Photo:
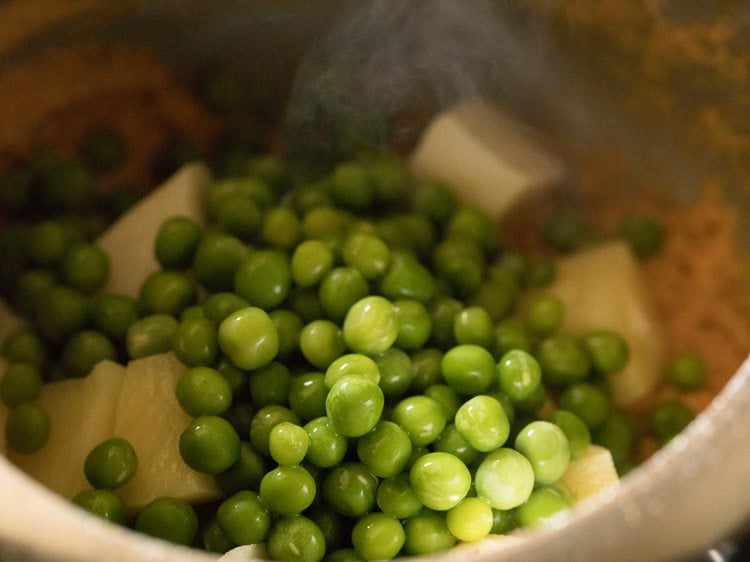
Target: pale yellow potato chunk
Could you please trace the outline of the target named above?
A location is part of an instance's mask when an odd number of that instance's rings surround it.
[[[44,385],[38,401],[47,411],[50,417],[50,433],[48,442],[37,452],[25,455],[8,450],[8,458],[33,477],[57,493],[67,498],[71,498],[81,491],[91,488],[85,477],[83,468],[85,459],[92,448],[113,434],[115,408],[125,368],[111,361],[102,361],[85,377],[65,380]]]
[[[111,293],[121,293],[135,298],[145,278],[159,268],[153,249],[155,239],[161,224],[167,219],[174,216],[183,216],[191,219],[200,225],[205,223],[202,205],[202,193],[212,177],[209,168],[203,163],[197,162],[185,165],[160,186],[141,200],[106,230],[96,243],[108,254],[110,261],[110,272],[105,291]]]
[[[626,367],[620,372],[609,376],[613,399],[617,406],[626,407],[637,402],[653,390],[662,376],[667,360],[668,348],[667,337],[651,300],[641,268],[627,243],[623,241],[614,241],[575,253],[558,261],[556,279],[549,291],[560,298],[566,307],[562,331],[577,335],[592,329],[608,329],[620,332],[629,346],[630,359]]]
[[[180,407],[175,395],[175,389],[178,379],[188,369],[170,352],[133,360],[127,366],[120,395],[116,406],[113,435],[128,440],[135,449],[138,460],[138,468],[134,477],[117,492],[129,510],[137,510],[158,496],[170,496],[180,498],[192,503],[211,500],[221,495],[212,476],[193,471],[182,460],[179,450],[179,436],[192,418]]]
[[[539,133],[497,107],[481,103],[463,103],[439,114],[429,123],[418,144],[410,157],[409,167],[417,179],[442,180],[451,186],[462,200],[477,205],[494,217],[500,218],[518,203],[556,184],[560,184],[567,173],[561,159],[547,148]]]
[[[619,479],[610,451],[602,446],[590,445],[585,454],[581,457],[571,462],[558,483],[562,487],[568,492],[575,503],[597,494],[602,490],[617,483]]]

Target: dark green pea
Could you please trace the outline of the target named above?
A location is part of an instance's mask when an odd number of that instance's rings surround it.
[[[438,439],[433,445],[434,451],[449,453],[460,459],[465,465],[469,466],[479,457],[479,453],[461,433],[454,424],[448,424],[445,428]]]
[[[500,356],[512,350],[523,350],[529,352],[532,350],[532,339],[525,325],[519,320],[515,318],[508,318],[496,324],[495,331],[495,346],[496,351]]]
[[[693,411],[677,399],[670,399],[657,404],[653,409],[650,416],[650,427],[652,432],[662,444],[666,443],[682,432],[695,417]]]
[[[205,366],[197,366],[188,370],[178,379],[175,390],[176,397],[182,408],[190,415],[194,417],[208,415],[217,415],[226,412],[232,404],[232,389],[226,378],[218,370]]]
[[[214,210],[216,228],[221,231],[246,241],[251,240],[260,229],[263,217],[259,203],[251,196],[237,193],[228,195],[217,202]]]
[[[190,422],[180,435],[179,445],[180,455],[187,465],[194,470],[208,474],[216,474],[228,469],[238,460],[240,453],[240,439],[233,427],[226,419],[213,415],[207,415],[196,418]]]
[[[87,480],[93,487],[112,490],[122,487],[135,475],[138,464],[136,453],[132,445],[127,440],[117,437],[105,440],[97,445],[87,454],[84,464],[84,472]]]
[[[346,462],[335,467],[326,473],[321,486],[322,498],[329,507],[340,514],[351,517],[360,517],[373,510],[376,503],[378,480],[361,463]]]
[[[14,306],[20,311],[28,315],[34,315],[48,293],[59,284],[58,276],[52,269],[35,268],[28,269],[20,273],[15,281],[13,300]]]
[[[227,177],[213,182],[207,186],[205,193],[205,202],[207,214],[211,218],[216,218],[218,209],[227,197],[240,196],[249,197],[256,201],[261,208],[265,208],[270,204],[274,197],[273,191],[270,185],[265,180],[258,176],[250,173],[245,173],[240,176]]]
[[[234,365],[241,369],[248,370],[260,368],[270,363],[278,355],[279,341],[274,323],[265,311],[257,307],[249,306],[232,313],[221,322],[218,328],[218,341],[220,349]]]
[[[306,422],[325,415],[325,402],[328,391],[328,387],[325,383],[325,375],[320,372],[308,372],[293,377],[289,386],[288,399],[289,406],[299,417],[304,422]]]
[[[553,248],[557,250],[566,252],[578,249],[588,244],[593,236],[592,228],[586,221],[579,210],[568,207],[559,209],[547,218],[543,226],[543,236],[545,241]]]
[[[542,374],[545,382],[551,384],[568,384],[583,380],[589,373],[591,369],[591,362],[582,346],[577,339],[567,335],[554,335],[543,340],[538,346],[536,356],[542,368]]]
[[[410,357],[407,353],[395,347],[392,347],[384,351],[373,356],[375,362],[381,375],[379,384],[387,400],[397,399],[404,394],[410,387],[413,379],[413,369]]]
[[[140,310],[137,301],[131,297],[117,294],[105,294],[93,303],[92,322],[96,329],[118,343],[124,341],[128,328],[140,318]]]
[[[235,545],[260,544],[266,539],[271,525],[271,519],[267,509],[256,493],[248,490],[244,490],[236,493],[224,500],[219,507],[216,514],[218,524]]]
[[[508,534],[509,533],[518,527],[515,509],[505,510],[496,509],[492,508],[493,518],[493,522],[491,532],[491,534],[500,535]]]
[[[11,409],[6,420],[5,429],[5,438],[10,449],[19,453],[30,454],[42,448],[49,438],[50,426],[50,419],[48,413],[39,403],[33,402],[24,402]]]
[[[442,375],[440,369],[443,353],[437,348],[427,347],[429,348],[423,348],[413,353],[411,357],[412,362],[413,374],[411,389],[414,393],[418,393],[433,385],[442,381]]]
[[[192,219],[182,216],[175,216],[169,218],[161,224],[155,238],[154,245],[154,253],[157,260],[164,269],[185,269],[192,264],[196,250],[201,241],[201,229]]]
[[[305,240],[298,245],[293,251],[290,262],[292,280],[298,285],[305,287],[313,286],[320,282],[325,275],[330,271],[334,262],[334,257],[333,252],[329,245],[321,240]]]
[[[588,427],[581,418],[572,412],[561,409],[557,409],[549,416],[549,421],[560,427],[565,434],[569,442],[570,448],[571,460],[575,460],[582,457],[586,452],[591,442],[591,436]]]
[[[296,286],[291,289],[288,299],[288,308],[295,314],[305,323],[321,319],[328,317],[318,296],[318,291],[313,287],[306,287]]]
[[[241,262],[246,258],[250,251],[248,247],[238,238],[227,234],[215,232],[206,234],[196,249],[193,259],[192,268],[197,281],[206,288],[215,292],[232,290],[234,285],[234,277],[235,271]]]
[[[606,419],[610,412],[610,405],[609,400],[605,393],[600,389],[592,384],[585,382],[580,382],[571,385],[564,390],[559,399],[559,406],[564,409],[572,412],[582,419],[589,429],[594,429],[600,426]]]
[[[34,175],[28,167],[18,167],[3,171],[0,175],[0,208],[11,216],[25,209],[32,202],[33,192]]]
[[[549,257],[529,264],[526,281],[529,287],[548,287],[555,279],[557,274],[555,261]]]
[[[696,355],[684,354],[673,359],[667,367],[666,376],[667,380],[679,389],[688,392],[702,389],[706,387],[707,368],[703,359]]]
[[[442,405],[435,400],[426,396],[417,395],[404,398],[395,406],[391,414],[391,419],[402,427],[408,434],[414,446],[421,446],[428,445],[438,439],[447,422],[447,417]]]
[[[72,502],[92,514],[103,519],[119,525],[126,525],[128,521],[126,510],[122,501],[116,494],[109,490],[103,489],[91,489],[80,492],[72,498]]]
[[[446,183],[439,181],[423,181],[418,183],[413,187],[412,200],[412,205],[415,211],[419,212],[428,216],[434,221],[439,224],[444,223],[453,215],[456,209],[458,201],[455,192]]]
[[[456,345],[455,337],[453,329],[454,319],[460,312],[464,306],[462,302],[451,297],[441,297],[432,302],[429,308],[433,327],[431,341],[435,347],[447,349]]]
[[[261,237],[270,247],[282,250],[292,250],[300,239],[302,232],[302,225],[300,219],[292,208],[284,206],[268,209],[264,215],[261,230]]]
[[[417,350],[427,343],[430,337],[432,329],[432,322],[429,312],[425,306],[418,301],[410,299],[398,299],[393,302],[397,316],[398,332],[395,345],[406,351]]]
[[[10,363],[6,367],[0,383],[0,397],[4,404],[12,408],[24,402],[35,400],[38,396],[42,386],[43,381],[42,376],[38,368],[28,363]]]
[[[378,506],[382,512],[400,519],[406,519],[415,515],[421,510],[423,506],[412,489],[409,480],[408,473],[403,473],[394,477],[383,479],[379,484],[376,495],[376,501]]]
[[[153,500],[141,509],[137,515],[134,526],[136,531],[178,544],[190,545],[194,542],[199,526],[199,522],[196,512],[185,500],[169,497],[160,497]]]
[[[203,547],[207,552],[223,554],[235,547],[236,545],[223,530],[220,526],[216,517],[213,517],[202,526],[200,533],[200,540]]]
[[[88,374],[98,362],[105,360],[115,360],[117,355],[116,349],[112,342],[101,332],[90,330],[84,330],[72,336],[65,344],[62,351],[61,360],[64,370],[69,377],[82,377]]]
[[[337,358],[341,356],[345,349],[345,345],[341,328],[332,321],[322,319],[312,321],[303,327],[300,333],[299,348],[306,360],[316,368],[324,370]]]
[[[344,263],[359,270],[366,279],[370,280],[382,277],[385,273],[391,261],[391,252],[389,248],[381,239],[374,235],[366,233],[353,233],[342,241],[341,254]]]
[[[183,309],[195,302],[196,298],[196,288],[191,278],[185,274],[174,271],[160,270],[149,275],[141,286],[138,299],[146,312],[153,314],[169,314],[177,317]]]
[[[632,415],[618,410],[613,409],[602,424],[593,432],[592,441],[608,449],[611,453],[616,467],[620,467],[625,463],[631,460],[631,454],[638,438],[638,429],[636,420]]]
[[[456,544],[457,540],[450,532],[447,526],[444,513],[424,509],[412,517],[406,520],[405,527],[406,538],[404,548],[409,555],[427,555],[448,550]]]
[[[153,172],[158,181],[164,181],[182,166],[193,161],[200,160],[202,156],[197,146],[189,139],[180,135],[174,135],[164,141],[160,147],[152,163]]]
[[[391,248],[412,252],[420,256],[428,256],[437,239],[436,227],[429,218],[423,214],[406,212],[392,214],[379,220],[377,224],[377,233]]]
[[[412,452],[412,445],[408,434],[398,425],[390,421],[380,420],[370,432],[360,437],[357,443],[357,455],[362,464],[374,475],[381,478],[393,477],[400,473],[406,466]]]
[[[254,404],[259,407],[276,404],[277,405],[286,405],[291,383],[291,375],[288,368],[284,364],[274,361],[265,366],[250,372],[249,383],[250,395]]]
[[[463,238],[455,238],[442,241],[435,249],[433,253],[434,266],[438,276],[446,282],[456,294],[462,298],[468,298],[475,294],[481,285],[485,275],[486,264],[483,251],[477,243]]]
[[[408,253],[400,251],[392,253],[390,263],[380,282],[380,291],[385,297],[395,301],[401,299],[409,299],[425,305],[432,299],[436,292],[436,281],[431,272],[414,257]]]
[[[365,167],[355,162],[345,162],[338,165],[333,171],[330,178],[331,195],[335,203],[347,209],[358,211],[363,211],[371,205],[374,197],[374,186]]]
[[[47,209],[54,210],[63,209],[67,211],[76,211],[90,208],[94,199],[94,178],[90,169],[81,163],[62,159],[50,163],[49,167],[43,171],[38,183],[36,192],[37,204]]]
[[[91,294],[101,289],[107,280],[110,268],[108,255],[96,245],[88,243],[77,243],[67,249],[62,259],[60,270],[64,283],[86,294]]]
[[[388,560],[394,558],[400,551],[405,541],[405,532],[401,523],[397,518],[381,513],[376,512],[367,515],[360,519],[354,526],[352,532],[352,542],[357,553],[366,560]]]
[[[494,322],[498,322],[511,313],[516,305],[520,291],[520,287],[512,274],[508,273],[504,276],[495,276],[482,282],[471,299],[471,304],[482,307],[487,311]]]
[[[445,384],[432,384],[424,390],[423,394],[428,397],[433,399],[440,403],[446,415],[447,421],[452,421],[456,412],[462,403],[462,399],[458,393],[449,386]]]
[[[301,515],[297,515],[280,519],[274,524],[267,539],[266,546],[273,559],[278,560],[284,560],[288,562],[318,562],[322,560],[325,554],[325,538],[322,531],[313,521]]]
[[[291,287],[291,273],[288,258],[280,252],[272,250],[259,250],[253,252],[244,261],[239,264],[234,277],[234,290],[238,295],[246,300],[252,305],[268,310],[274,308],[283,302],[287,296]]]
[[[164,314],[153,314],[140,319],[129,326],[126,333],[126,346],[129,358],[134,359],[171,350],[173,338],[179,326],[179,322],[172,316]]]
[[[80,331],[88,326],[91,319],[92,307],[91,301],[78,291],[67,287],[59,286],[51,289],[41,302],[35,316],[37,328],[42,336],[56,343],[61,343],[75,333]]]
[[[319,286],[318,295],[322,309],[329,318],[337,322],[342,322],[348,311],[354,303],[365,297],[369,294],[369,286],[367,280],[357,269],[347,266],[341,266],[333,269],[323,278]]]
[[[275,325],[279,340],[279,349],[277,357],[282,358],[287,358],[299,349],[299,342],[300,336],[304,323],[302,319],[298,314],[291,310],[285,309],[277,309],[270,312],[269,316]]]
[[[459,344],[472,344],[480,346],[486,349],[493,349],[495,337],[494,336],[494,324],[490,315],[484,307],[476,306],[469,306],[460,311],[454,318],[453,328],[455,340]]]
[[[330,561],[330,553],[335,550],[341,548],[345,545],[350,544],[350,536],[351,530],[350,521],[345,517],[327,508],[323,503],[314,503],[304,514],[315,523],[321,530],[324,535],[327,555],[325,560]]]
[[[238,460],[227,469],[215,475],[216,483],[225,495],[230,495],[246,489],[257,490],[263,476],[267,471],[268,467],[265,459],[254,450],[248,441],[241,441],[240,446],[240,454]]]
[[[269,443],[269,436],[272,429],[281,422],[290,422],[297,425],[300,425],[300,420],[296,413],[286,407],[279,405],[269,405],[260,408],[253,417],[251,424],[249,436],[254,450],[267,457],[270,456]]]
[[[654,218],[645,215],[633,214],[622,219],[619,226],[620,233],[628,242],[632,249],[639,257],[644,258],[651,256],[658,252],[662,246],[665,235],[664,226]]]
[[[313,476],[304,468],[298,465],[281,465],[266,473],[260,483],[260,498],[272,514],[284,516],[299,514],[310,506],[314,500],[317,488]]]
[[[539,295],[532,299],[527,306],[524,315],[525,322],[530,331],[535,335],[541,337],[545,337],[555,332],[561,324],[565,313],[564,306],[560,299],[551,295]]]
[[[30,329],[22,328],[7,336],[5,340],[2,344],[2,353],[9,362],[21,363],[25,363],[41,370],[47,361],[47,351],[44,343],[38,334]]]
[[[173,351],[180,361],[188,367],[192,367],[213,365],[218,355],[218,339],[216,326],[210,320],[203,318],[182,320],[173,338]]]
[[[462,395],[472,395],[483,392],[491,385],[495,378],[496,364],[492,354],[486,349],[474,344],[461,344],[450,348],[443,356],[441,363],[441,371],[446,383],[458,393]]]
[[[607,330],[597,330],[585,333],[582,338],[583,345],[591,360],[593,366],[599,373],[610,374],[621,371],[626,365],[629,359],[629,350],[628,345],[624,338],[619,334],[615,332]]]

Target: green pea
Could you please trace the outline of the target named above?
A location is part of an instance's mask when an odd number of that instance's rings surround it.
[[[391,260],[391,252],[388,246],[381,239],[374,235],[365,233],[353,233],[342,241],[341,255],[345,264],[358,270],[366,279],[371,280],[382,277],[388,268]]]
[[[344,352],[345,346],[341,328],[333,322],[325,319],[319,319],[311,322],[304,326],[300,333],[299,347],[302,354],[308,362],[318,369],[327,370],[330,364]]]
[[[367,209],[371,204],[374,198],[374,186],[365,167],[358,163],[352,162],[345,162],[338,165],[331,174],[330,181],[331,194],[334,201],[341,206],[348,209],[360,211]]]
[[[621,220],[619,227],[620,234],[625,238],[633,250],[639,257],[644,258],[651,256],[658,252],[662,245],[665,235],[664,226],[656,220],[645,215],[638,214],[634,214],[626,217]]]
[[[329,468],[337,465],[346,455],[348,445],[348,441],[346,437],[337,432],[333,424],[329,418],[325,416],[321,416],[310,421],[303,427],[308,434],[309,444],[306,459],[311,465],[323,468]]]
[[[12,408],[24,402],[35,400],[38,396],[42,387],[42,376],[38,368],[28,363],[10,363],[6,367],[0,383],[0,397],[4,404]]]
[[[591,363],[581,344],[573,337],[566,335],[553,335],[543,340],[538,346],[536,356],[542,368],[543,380],[550,384],[568,384],[584,380],[591,370]]]
[[[404,549],[409,555],[419,556],[448,550],[456,544],[456,539],[448,529],[444,513],[424,509],[414,516],[406,520],[404,526],[406,535]]]
[[[62,259],[60,270],[64,283],[86,294],[91,294],[101,289],[107,280],[110,269],[108,256],[103,250],[94,244],[86,243],[78,243],[68,248]]]
[[[527,458],[519,452],[506,447],[495,450],[486,456],[477,469],[474,479],[477,496],[488,501],[492,508],[498,510],[509,510],[524,504],[528,499],[534,487],[535,477],[533,467]]]
[[[202,527],[200,531],[200,542],[202,546],[207,552],[223,554],[234,548],[236,544],[224,531],[220,526],[216,517],[214,516],[207,521]]]
[[[310,287],[320,283],[323,278],[330,272],[334,262],[334,256],[330,246],[321,240],[314,239],[301,242],[293,251],[290,262],[291,274],[292,279],[297,285],[305,287]]]
[[[458,393],[465,396],[472,395],[485,391],[493,382],[496,367],[495,360],[488,350],[475,344],[459,344],[446,351],[441,360],[441,371],[446,383]]]
[[[570,445],[564,431],[552,422],[538,420],[530,423],[523,427],[516,436],[514,445],[515,449],[524,455],[531,463],[535,476],[535,482],[543,484],[551,484],[557,481],[564,473],[570,461]]]
[[[234,274],[239,265],[250,253],[249,249],[239,238],[223,233],[214,232],[205,235],[196,249],[193,257],[192,270],[197,281],[206,288],[212,291],[232,291],[234,284]]]
[[[138,299],[146,312],[153,314],[169,314],[176,317],[185,308],[196,301],[196,289],[192,280],[185,274],[174,271],[161,270],[153,273],[146,278],[139,291]]]
[[[182,363],[190,367],[205,366],[214,364],[218,355],[219,348],[217,330],[213,322],[209,319],[201,318],[199,319],[185,320],[180,323],[174,335],[173,342],[173,350]]]
[[[620,371],[626,366],[629,359],[629,350],[628,345],[623,336],[615,332],[607,330],[597,330],[585,333],[582,339],[583,345],[591,360],[593,366],[599,373],[608,374],[616,373]]]
[[[349,353],[341,356],[328,365],[325,375],[325,385],[330,388],[340,379],[349,375],[361,375],[366,377],[376,384],[379,384],[381,378],[379,366],[372,358],[360,353]]]
[[[300,418],[304,422],[306,422],[325,415],[325,400],[329,389],[325,383],[325,374],[318,372],[308,372],[292,377],[289,388],[288,397],[288,402],[290,407]]]
[[[391,257],[390,263],[380,282],[380,291],[385,297],[394,301],[405,299],[416,301],[425,305],[433,298],[437,290],[437,283],[432,273],[413,256],[403,251],[393,251]]]
[[[694,418],[694,413],[685,405],[677,399],[669,399],[656,405],[653,409],[650,416],[650,427],[652,432],[662,444],[669,441],[679,434]]]
[[[179,449],[182,458],[189,467],[196,471],[208,474],[217,474],[231,467],[238,459],[240,455],[240,439],[233,427],[227,420],[214,415],[199,416],[191,421],[181,434],[179,441]]]
[[[384,405],[384,394],[378,385],[365,377],[356,375],[347,375],[334,383],[330,390],[326,399],[326,412],[337,432],[347,437],[359,437],[373,429],[380,418]]]
[[[495,450],[504,444],[510,435],[510,423],[508,417],[499,401],[494,397],[486,395],[477,395],[463,403],[455,414],[455,424],[457,429],[473,448],[481,452],[487,452]]]
[[[109,490],[103,489],[91,489],[80,492],[72,498],[72,502],[92,514],[103,519],[119,525],[126,525],[128,521],[126,510],[122,501],[116,494]]]
[[[381,478],[393,477],[400,473],[405,467],[411,456],[412,446],[409,436],[399,425],[390,421],[380,420],[372,430],[359,438],[357,444],[357,455],[364,466],[374,475]]]
[[[64,345],[61,356],[61,361],[65,372],[71,377],[81,377],[87,375],[98,362],[106,360],[115,360],[117,354],[114,344],[103,334],[93,330],[84,330],[72,336]]]
[[[177,498],[167,497],[158,497],[143,507],[137,515],[134,527],[136,531],[171,542],[184,545],[191,545],[197,536],[199,521],[194,509],[185,501]]]
[[[2,353],[7,360],[12,363],[25,363],[41,370],[44,366],[47,360],[47,350],[41,337],[34,331],[28,328],[21,328],[8,335],[2,345]]]
[[[391,413],[391,419],[403,428],[409,436],[415,447],[425,446],[437,440],[447,423],[447,415],[441,404],[432,398],[421,395],[417,395],[404,398],[398,402]]]
[[[272,428],[269,437],[269,451],[272,458],[281,465],[296,465],[302,462],[306,455],[309,445],[309,436],[303,427],[289,422],[282,422]]]
[[[271,519],[267,509],[256,493],[248,490],[242,490],[225,499],[218,508],[216,515],[218,524],[235,545],[260,544],[266,539],[271,525]]]
[[[278,306],[285,300],[291,287],[291,273],[288,258],[279,251],[271,250],[258,250],[253,252],[243,261],[239,264],[234,277],[234,290],[241,297],[248,301],[250,305],[269,310]]]
[[[443,354],[441,350],[431,347],[427,347],[414,352],[411,356],[413,371],[413,375],[411,389],[414,393],[418,393],[433,385],[443,381],[440,369]]]
[[[59,286],[51,289],[40,303],[35,316],[36,326],[42,336],[55,343],[61,343],[73,334],[80,331],[88,326],[91,318],[91,302],[80,292],[64,286]]]
[[[493,514],[492,509],[488,502],[483,499],[475,497],[467,497],[449,510],[446,515],[446,524],[451,533],[460,541],[471,542],[476,541],[485,537],[489,534],[492,529],[493,523]]]
[[[439,437],[432,446],[435,451],[449,453],[459,458],[465,465],[469,466],[479,457],[479,453],[461,433],[454,424],[448,424]]]
[[[413,377],[413,369],[410,357],[407,353],[398,348],[392,347],[373,356],[376,363],[381,374],[379,384],[387,400],[394,400],[404,395],[411,385]]]
[[[89,483],[95,488],[108,489],[112,490],[122,487],[135,475],[138,465],[137,455],[132,445],[126,440],[115,436],[98,444],[87,454],[84,464],[84,473]]]
[[[393,302],[396,311],[398,330],[395,345],[404,350],[408,351],[417,350],[426,344],[430,337],[432,328],[431,318],[429,312],[425,306],[418,301],[410,299],[399,299]]]
[[[532,349],[532,339],[525,325],[519,319],[513,318],[506,318],[498,323],[495,328],[495,345],[496,353],[501,356],[510,351],[516,349],[530,352]]]
[[[479,244],[465,238],[448,238],[441,242],[435,249],[433,253],[433,258],[435,269],[439,277],[446,282],[457,295],[463,298],[469,298],[477,292],[485,277],[486,265],[483,251]]]
[[[500,389],[513,402],[518,403],[531,398],[541,384],[542,378],[541,367],[535,357],[527,352],[520,349],[515,349],[505,353],[501,358],[496,367]]]
[[[26,253],[32,263],[39,266],[54,266],[61,263],[68,248],[74,241],[70,233],[61,222],[49,219],[41,221],[31,226],[27,236],[26,245]]]
[[[552,295],[538,295],[529,302],[524,313],[524,320],[530,331],[534,334],[540,337],[545,337],[553,333],[559,328],[562,323],[565,311],[562,301],[558,298]]]
[[[638,427],[636,421],[632,415],[616,410],[612,410],[604,422],[593,432],[592,440],[596,443],[607,448],[612,455],[615,465],[618,469],[631,460],[631,454],[638,438]]]
[[[570,385],[561,395],[559,399],[559,404],[561,408],[568,410],[575,414],[585,422],[589,429],[594,429],[600,426],[606,419],[610,411],[610,405],[609,400],[602,390],[590,383],[583,382]]]
[[[250,395],[254,405],[259,406],[264,406],[274,404],[286,404],[291,382],[291,375],[288,368],[284,364],[274,361],[267,365],[250,373],[249,383]]]
[[[316,495],[316,485],[313,476],[303,467],[296,465],[281,465],[265,474],[260,483],[260,498],[268,508],[270,512],[277,515],[286,516],[299,514],[311,505]]]
[[[220,489],[227,497],[243,490],[257,490],[261,480],[268,469],[265,459],[257,452],[253,448],[248,441],[241,441],[240,446],[240,454],[238,460],[226,470],[215,475],[216,482]]]
[[[218,340],[219,346],[225,355],[238,367],[246,370],[257,369],[271,362],[278,353],[279,343],[278,333],[275,325],[267,313],[260,308],[251,306],[243,308],[228,315],[220,324],[218,330]]]
[[[263,456],[270,456],[269,439],[271,431],[278,424],[286,421],[294,424],[299,425],[300,421],[297,415],[287,407],[279,405],[269,405],[261,408],[256,412],[252,419],[250,429],[250,441],[254,449]]]
[[[154,243],[154,253],[157,260],[164,269],[185,269],[193,263],[194,256],[200,242],[202,234],[199,226],[190,218],[182,216],[174,216],[163,222],[159,228]]]
[[[430,304],[429,308],[431,316],[433,328],[431,339],[431,343],[436,347],[443,349],[447,349],[456,345],[456,342],[453,327],[454,319],[464,307],[463,302],[451,297],[439,297]]]
[[[686,391],[693,391],[701,389],[706,386],[707,368],[703,359],[695,355],[685,354],[677,357],[671,361],[667,368],[666,375],[667,380],[681,390]]]
[[[187,371],[178,379],[175,391],[176,397],[182,408],[190,415],[194,417],[209,415],[217,415],[226,412],[232,404],[232,389],[226,378],[218,370],[205,366],[198,366]]]
[[[129,357],[134,359],[171,350],[173,337],[179,326],[179,322],[172,316],[164,314],[154,314],[141,318],[129,326],[126,333],[126,346]]]
[[[15,286],[13,289],[13,304],[18,310],[27,315],[34,315],[45,297],[50,291],[59,284],[58,273],[52,269],[44,268],[32,268],[21,271],[13,279]]]
[[[260,229],[263,217],[260,205],[254,197],[242,193],[228,194],[217,202],[214,209],[216,227],[221,231],[243,240],[251,240]]]
[[[588,427],[581,418],[569,411],[562,409],[557,409],[549,416],[549,421],[557,425],[563,431],[567,438],[570,446],[570,457],[572,461],[582,457],[586,452],[591,442],[591,436]]]
[[[417,459],[410,469],[410,484],[421,503],[430,509],[441,511],[448,510],[460,502],[467,494],[471,485],[471,475],[468,469],[459,458],[448,453],[438,452],[432,452],[424,455]]]
[[[276,560],[284,560],[288,562],[319,562],[325,556],[325,539],[321,530],[313,521],[301,515],[296,515],[278,520],[273,526],[267,539],[267,548],[272,558]]]
[[[483,307],[477,306],[469,306],[458,313],[454,319],[453,327],[455,340],[459,344],[474,344],[488,349],[492,349],[494,342],[494,325],[489,313]]]
[[[535,527],[546,523],[554,516],[559,513],[566,511],[570,506],[564,495],[556,488],[552,486],[542,486],[533,491],[526,502],[517,508],[517,516],[520,526],[525,527]]]
[[[442,407],[448,421],[453,421],[455,414],[462,403],[461,397],[450,387],[444,384],[437,383],[426,388],[422,394],[437,401]]]
[[[5,438],[10,449],[19,453],[28,454],[35,452],[42,448],[49,438],[50,426],[50,419],[46,410],[36,402],[32,401],[22,403],[11,409],[6,420],[5,429]]]
[[[304,325],[303,321],[299,314],[291,310],[285,309],[277,309],[270,312],[269,315],[275,326],[279,337],[279,349],[277,357],[282,358],[286,358],[290,356],[299,349],[300,334]]]
[[[104,294],[95,302],[92,313],[92,322],[96,329],[118,343],[124,341],[129,327],[140,318],[140,310],[137,301],[131,297],[117,294]]]
[[[514,509],[508,510],[500,510],[492,508],[493,522],[491,534],[500,535],[507,534],[509,533],[518,527],[518,523],[516,519],[515,511]]]
[[[372,511],[376,503],[378,480],[361,463],[345,462],[333,468],[325,474],[322,484],[322,498],[329,507],[338,513],[350,517],[360,517]]]
[[[472,305],[479,306],[486,310],[493,322],[498,322],[508,316],[515,309],[520,291],[520,287],[512,274],[508,273],[503,277],[497,275],[493,278],[486,279],[481,283],[472,297],[470,302]]]
[[[400,521],[394,517],[381,513],[373,513],[364,516],[357,522],[352,530],[352,543],[357,553],[365,560],[388,560],[395,557],[401,549],[405,541],[405,532]]]
[[[591,226],[587,223],[579,210],[568,207],[558,210],[547,218],[543,226],[543,236],[545,241],[553,248],[560,251],[567,252],[578,249],[589,243],[593,236],[593,232]]]
[[[457,205],[457,198],[455,192],[446,183],[439,181],[421,181],[414,185],[412,196],[412,205],[415,210],[428,216],[437,223],[445,223],[455,212]]]
[[[407,473],[402,473],[394,477],[382,479],[376,492],[376,501],[378,506],[383,513],[394,516],[399,519],[407,519],[417,514],[424,507],[411,487],[410,481]]]

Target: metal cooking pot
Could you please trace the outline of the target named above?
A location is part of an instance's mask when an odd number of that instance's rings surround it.
[[[511,2],[379,0],[354,4],[329,0],[263,1],[222,0],[209,3],[171,0],[60,3],[53,0],[24,0],[0,4],[0,74],[34,55],[83,38],[102,41],[125,40],[152,45],[187,73],[227,60],[254,79],[274,85],[277,105],[289,100],[300,114],[314,106],[331,119],[355,117],[371,124],[384,112],[411,111],[418,100],[428,115],[465,97],[497,97],[532,123],[583,148],[614,142],[627,148],[644,173],[657,175],[687,198],[707,174],[721,174],[743,219],[745,240],[750,241],[750,8],[741,0],[712,4],[664,0],[628,4],[614,0],[519,0]],[[750,488],[744,480],[750,472],[750,357],[711,404],[684,432],[621,482],[545,529],[522,533],[521,540],[489,541],[427,558],[433,560],[673,560],[693,556],[742,529],[750,515]],[[0,560],[35,560],[210,561],[216,556],[168,544],[97,520],[41,487],[0,457]],[[693,116],[708,109],[722,117],[736,144],[711,143],[695,132]],[[343,89],[321,96],[320,83],[339,79]],[[364,69],[353,53],[379,52]],[[658,38],[677,29],[685,34],[672,43]],[[628,102],[640,99],[641,109],[628,112]],[[665,62],[670,48],[678,63]],[[696,33],[693,44],[685,36]]]

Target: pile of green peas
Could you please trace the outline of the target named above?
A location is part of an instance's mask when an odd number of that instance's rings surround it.
[[[106,259],[92,242],[72,265],[65,267],[71,244],[64,253],[59,270],[47,278],[18,282],[12,303],[29,302],[33,326],[9,337],[2,350],[10,362],[0,388],[3,400],[13,408],[6,429],[10,448],[29,453],[43,446],[50,425],[34,401],[44,381],[84,375],[101,359],[129,360],[171,350],[188,368],[174,390],[179,404],[193,419],[180,435],[180,455],[191,469],[214,476],[225,497],[207,506],[193,506],[175,498],[158,498],[130,519],[115,492],[138,470],[136,454],[125,440],[111,439],[94,448],[83,469],[92,487],[73,501],[99,516],[173,542],[224,552],[238,545],[264,543],[274,560],[377,560],[442,551],[458,543],[539,525],[572,505],[564,490],[556,485],[571,461],[581,457],[592,442],[608,446],[621,473],[630,469],[637,435],[635,419],[612,406],[606,376],[625,367],[628,347],[618,333],[602,329],[574,337],[559,332],[565,311],[560,301],[543,290],[556,274],[552,260],[535,260],[503,245],[497,226],[482,210],[459,201],[449,187],[439,182],[412,182],[397,157],[377,152],[335,164],[323,171],[272,155],[255,155],[209,185],[203,194],[208,227],[180,215],[164,221],[152,248],[162,268],[145,279],[137,297],[98,293],[107,275]],[[655,425],[668,439],[690,421],[668,410]],[[44,243],[32,243],[27,252],[49,255],[59,238],[39,230]],[[674,380],[695,386],[699,366],[674,367]],[[39,298],[19,299],[25,291]]]

